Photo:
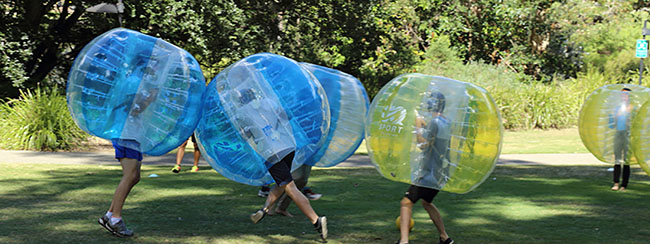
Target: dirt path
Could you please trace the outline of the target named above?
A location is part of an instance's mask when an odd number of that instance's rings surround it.
[[[84,164],[107,165],[115,165],[119,163],[114,159],[114,152],[111,150],[101,150],[93,152],[48,152],[26,151],[16,151],[0,150],[0,163],[42,163],[65,164]],[[500,157],[498,163],[503,165],[512,164],[537,165],[605,165],[590,154],[507,154]],[[171,167],[175,162],[175,154],[168,154],[161,156],[145,156],[143,163],[147,165],[168,165]],[[354,155],[336,167],[371,167],[370,158],[366,155]],[[191,151],[187,151],[182,165],[191,165]],[[207,162],[202,158],[199,165],[208,166]]]

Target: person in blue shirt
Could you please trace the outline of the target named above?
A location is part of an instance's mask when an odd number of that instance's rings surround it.
[[[624,191],[628,184],[630,175],[630,167],[627,161],[629,143],[630,127],[630,117],[632,110],[632,106],[629,101],[629,92],[632,91],[628,88],[623,88],[621,91],[621,104],[616,108],[613,120],[613,124],[610,124],[610,128],[615,127],[616,130],[614,140],[614,149],[615,163],[613,175],[613,180],[614,184],[611,189],[615,191],[619,190]],[[621,174],[621,165],[623,165],[622,180],[619,185],[619,181]]]

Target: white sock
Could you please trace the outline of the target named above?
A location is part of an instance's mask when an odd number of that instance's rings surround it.
[[[105,215],[106,216],[109,218],[111,218],[113,214],[111,211],[107,211]]]
[[[115,225],[117,223],[122,219],[121,217],[119,218],[111,217],[110,219],[111,225]]]

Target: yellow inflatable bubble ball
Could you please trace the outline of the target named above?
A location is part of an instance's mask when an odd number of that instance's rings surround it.
[[[632,122],[642,105],[647,101],[650,96],[650,89],[641,86],[626,84],[614,84],[601,87],[591,93],[582,106],[579,117],[579,133],[583,143],[588,150],[597,158],[601,161],[607,163],[618,164],[623,163],[628,164],[632,164],[637,162],[631,149],[630,140]]]
[[[650,99],[640,108],[638,112],[633,121],[632,132],[632,141],[631,146],[637,160],[641,168],[650,176]]]
[[[372,162],[383,177],[395,181],[455,193],[466,193],[478,187],[491,173],[500,153],[503,131],[499,112],[493,100],[485,90],[475,85],[442,77],[413,73],[398,76],[385,85],[375,97],[370,107],[366,124],[366,145]]]
[[[396,226],[399,231],[401,224],[401,216],[398,216],[395,221]],[[415,223],[412,217],[410,220],[409,229],[409,230],[413,230],[413,228]]]

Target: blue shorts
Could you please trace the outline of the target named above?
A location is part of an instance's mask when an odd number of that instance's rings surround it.
[[[115,157],[118,161],[122,158],[128,158],[135,159],[139,161],[142,161],[143,157],[142,153],[134,149],[129,148],[118,145],[117,140],[113,139],[115,140],[112,140],[112,144],[115,150]]]

